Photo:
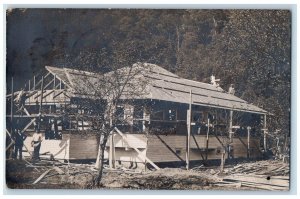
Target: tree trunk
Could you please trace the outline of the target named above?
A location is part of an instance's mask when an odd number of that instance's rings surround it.
[[[99,141],[99,146],[98,151],[97,158],[95,166],[95,168],[99,169],[99,171],[96,178],[95,177],[94,184],[95,186],[99,186],[102,178],[103,169],[104,157],[104,153],[107,140],[108,135],[102,135],[104,136],[100,136]]]
[[[94,184],[95,186],[99,186],[102,178],[103,170],[104,156],[105,144],[101,144],[100,146],[99,144],[99,152],[98,150],[99,161],[98,158],[96,164],[97,164],[98,161],[98,165],[96,165],[97,167],[99,169],[96,179],[94,180]]]

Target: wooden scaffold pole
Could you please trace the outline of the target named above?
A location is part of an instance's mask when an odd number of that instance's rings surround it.
[[[42,75],[41,86],[41,96],[39,97],[41,97],[40,101],[39,112],[39,118],[38,125],[38,129],[40,129],[41,114],[42,110],[43,97],[44,87],[44,78]]]
[[[247,158],[250,158],[250,132],[251,128],[249,125],[247,128]]]
[[[266,153],[267,149],[267,137],[266,139],[267,133],[267,127],[266,114],[264,114],[263,126],[264,138],[264,150]]]
[[[187,113],[187,130],[186,147],[186,169],[189,169],[190,165],[189,163],[190,157],[190,142],[191,128],[192,112],[192,90],[190,90],[190,98],[189,109]]]
[[[207,128],[206,143],[206,161],[208,158],[208,152],[209,138],[210,123],[210,119],[208,118]]]
[[[233,120],[233,110],[230,110],[230,114],[229,118],[230,116],[229,121],[229,134],[230,144],[232,142],[233,130],[232,132]]]
[[[9,132],[13,133],[13,121],[14,117],[13,119],[14,111],[14,81],[12,76],[11,83],[11,108],[10,106],[11,110],[11,119],[10,117],[11,121],[11,131]]]

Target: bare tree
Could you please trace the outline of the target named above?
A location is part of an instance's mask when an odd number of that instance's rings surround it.
[[[114,67],[111,72],[102,74],[100,73],[94,73],[78,70],[74,70],[71,72],[77,80],[73,79],[72,92],[77,100],[74,102],[79,110],[85,110],[76,114],[76,120],[86,121],[90,123],[93,129],[97,132],[99,139],[99,145],[97,158],[95,167],[99,170],[98,174],[94,180],[94,185],[99,186],[102,177],[103,167],[104,153],[108,138],[117,123],[127,123],[126,119],[122,119],[120,120],[116,112],[118,105],[130,102],[145,97],[148,93],[147,88],[148,80],[143,74],[147,71],[151,70],[148,66],[138,63],[131,66],[122,68]]]

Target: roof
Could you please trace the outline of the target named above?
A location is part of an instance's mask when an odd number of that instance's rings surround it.
[[[142,96],[137,97],[137,98],[161,100],[188,104],[191,101],[190,92],[192,92],[192,104],[205,106],[226,109],[248,112],[263,114],[268,112],[238,97],[228,93],[221,88],[210,84],[191,80],[182,78],[175,74],[168,71],[161,67],[154,64],[144,63],[138,63],[133,65],[133,67],[125,67],[116,71],[120,74],[132,74],[137,71],[142,71],[136,78],[132,78],[130,81],[135,84],[139,84],[139,81],[133,81],[139,79],[142,73],[143,78],[147,80],[147,92]],[[78,88],[83,85],[81,82],[88,81],[92,84],[100,83],[98,81],[99,74],[65,68],[61,69],[47,66],[46,68],[49,72],[53,73],[73,88],[73,90],[88,89],[90,88]],[[104,75],[109,76],[114,72],[111,72]]]

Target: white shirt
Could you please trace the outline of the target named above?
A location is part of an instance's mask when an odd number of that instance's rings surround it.
[[[40,133],[34,133],[33,136],[33,141],[36,141],[34,142],[39,141],[41,142],[42,140],[42,134]]]

